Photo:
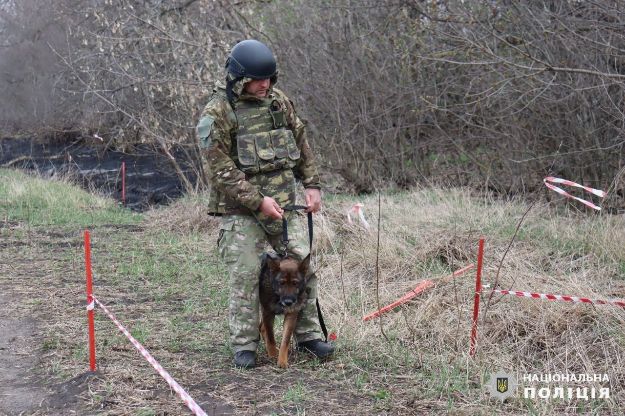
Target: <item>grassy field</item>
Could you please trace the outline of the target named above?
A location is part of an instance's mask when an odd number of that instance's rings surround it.
[[[73,407],[80,413],[152,415],[185,414],[184,406],[102,312],[95,312],[99,371],[95,377],[81,379],[87,368],[82,232],[87,227],[92,233],[95,293],[209,414],[518,414],[620,414],[625,402],[625,311],[614,306],[559,303],[495,295],[482,303],[477,355],[468,356],[475,273],[444,281],[379,320],[363,322],[362,316],[400,297],[424,279],[442,277],[475,261],[479,236],[486,237],[484,283],[508,289],[588,296],[592,298],[625,298],[625,229],[624,218],[579,211],[558,199],[553,203],[498,200],[456,189],[418,189],[408,192],[382,194],[378,250],[378,196],[326,196],[323,213],[315,218],[314,264],[319,278],[320,296],[328,328],[337,334],[335,358],[323,363],[294,352],[291,367],[283,372],[261,352],[261,366],[251,371],[233,370],[227,334],[228,283],[215,251],[218,221],[206,216],[202,196],[188,197],[144,214],[134,214],[117,206],[116,202],[87,193],[63,181],[42,180],[14,171],[0,170],[0,212],[3,262],[12,265],[3,271],[0,283],[18,299],[17,312],[37,315],[42,335],[36,350],[41,357],[38,373],[50,387],[80,384]],[[555,384],[520,382],[518,393],[503,403],[490,397],[485,385],[492,374],[502,370],[522,378],[523,374],[608,374],[609,382]],[[610,387],[610,399],[523,399],[523,387],[547,387]],[[346,210],[359,201],[372,228],[346,222]],[[527,212],[513,244],[508,248],[520,220]]]

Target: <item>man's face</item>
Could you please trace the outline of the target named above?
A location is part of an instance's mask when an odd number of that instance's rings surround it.
[[[270,85],[270,79],[263,79],[261,80],[253,80],[246,83],[244,87],[244,91],[259,98],[266,98]]]

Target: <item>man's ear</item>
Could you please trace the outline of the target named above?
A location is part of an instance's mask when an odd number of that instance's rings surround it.
[[[305,276],[308,274],[310,265],[310,254],[309,254],[302,260],[299,266],[299,271]]]

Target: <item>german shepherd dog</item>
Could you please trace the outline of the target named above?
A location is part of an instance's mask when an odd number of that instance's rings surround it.
[[[286,369],[288,362],[288,352],[290,341],[296,325],[298,314],[305,305],[309,295],[309,291],[306,286],[311,277],[309,272],[310,260],[310,255],[301,261],[289,256],[281,258],[274,254],[266,253],[263,258],[259,286],[259,295],[261,310],[260,332],[264,340],[269,358],[278,358],[278,366]],[[283,332],[279,352],[276,346],[273,326],[275,316],[284,314]]]

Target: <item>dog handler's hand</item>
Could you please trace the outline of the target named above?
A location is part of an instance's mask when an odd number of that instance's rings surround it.
[[[262,213],[274,219],[282,219],[283,210],[277,203],[273,198],[266,196],[265,195],[258,209]]]
[[[304,212],[311,212],[316,213],[320,210],[321,206],[321,194],[319,189],[311,188],[307,188],[309,189],[305,189],[305,199],[307,208]]]

